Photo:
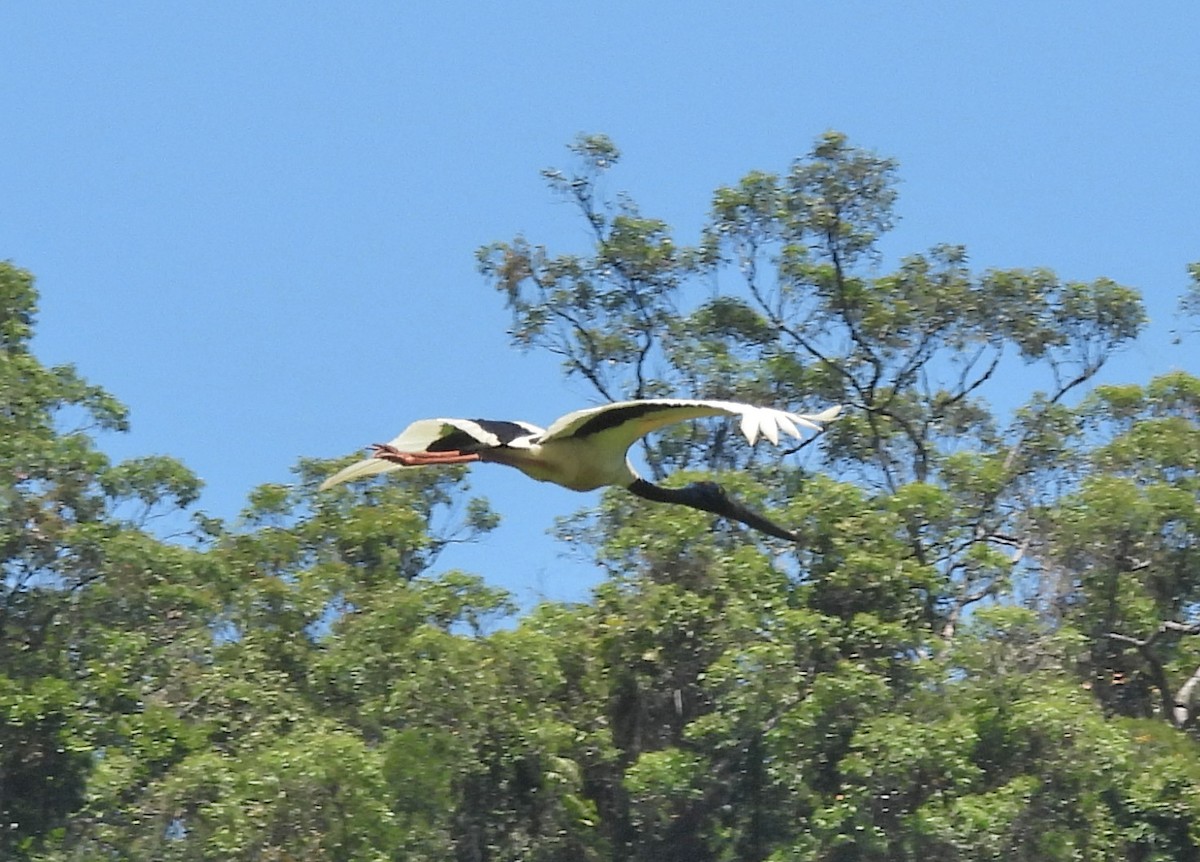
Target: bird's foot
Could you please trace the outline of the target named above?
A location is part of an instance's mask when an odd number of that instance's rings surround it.
[[[480,460],[480,455],[476,453],[466,453],[456,450],[432,452],[403,452],[388,444],[377,443],[372,445],[373,452],[372,457],[409,467],[467,463]]]

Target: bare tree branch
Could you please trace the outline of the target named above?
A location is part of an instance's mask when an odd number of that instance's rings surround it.
[[[1159,627],[1147,637],[1141,639],[1116,632],[1109,632],[1105,635],[1110,640],[1130,646],[1136,649],[1149,666],[1155,686],[1159,691],[1161,706],[1164,715],[1174,727],[1181,729],[1193,723],[1196,718],[1191,707],[1192,700],[1200,681],[1199,667],[1177,691],[1172,692],[1164,664],[1154,652],[1153,647],[1167,632],[1188,635],[1200,634],[1200,623],[1189,624],[1168,620],[1160,623]]]

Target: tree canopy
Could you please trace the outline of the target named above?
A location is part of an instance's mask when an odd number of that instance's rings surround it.
[[[555,355],[602,400],[685,395],[809,409],[845,403],[845,418],[782,457],[755,452],[722,422],[675,426],[645,442],[643,456],[654,477],[676,483],[721,470],[720,482],[802,536],[795,547],[693,510],[653,505],[615,490],[557,525],[563,540],[593,558],[604,576],[587,603],[544,603],[521,615],[487,575],[443,569],[438,556],[450,541],[484,541],[499,519],[470,489],[464,469],[411,470],[318,494],[315,486],[340,464],[298,457],[293,484],[260,486],[232,524],[199,512],[200,480],[169,456],[112,463],[94,436],[128,427],[126,408],[68,366],[44,367],[30,350],[38,298],[31,273],[0,263],[0,854],[12,860],[603,860],[825,862],[868,860],[1196,860],[1200,846],[1200,380],[1182,371],[1130,383],[1097,382],[1110,356],[1139,337],[1147,320],[1139,291],[1104,278],[1076,283],[1043,268],[973,271],[966,248],[945,244],[886,266],[878,242],[895,221],[897,164],[829,132],[782,172],[755,171],[715,192],[704,227],[690,244],[625,195],[604,196],[621,153],[601,134],[571,144],[572,166],[544,172],[552,193],[571,201],[589,234],[585,250],[555,251],[521,236],[479,250],[479,271],[511,312],[513,345]],[[1195,311],[1197,263],[1180,307]],[[162,520],[189,524],[186,536],[163,536]]]

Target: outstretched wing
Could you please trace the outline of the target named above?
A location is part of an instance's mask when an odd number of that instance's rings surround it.
[[[584,438],[603,433],[614,445],[623,445],[627,448],[641,437],[661,427],[691,419],[713,416],[740,416],[740,428],[751,445],[761,436],[778,444],[780,432],[799,438],[801,427],[819,431],[824,423],[833,420],[840,412],[841,406],[833,407],[816,414],[803,414],[735,402],[679,399],[654,399],[615,403],[570,413],[556,420],[538,441],[545,442],[557,439]]]
[[[403,469],[402,465],[376,458],[370,458],[353,463],[327,478],[318,487],[318,491],[324,491],[339,484]]]
[[[439,418],[420,420],[411,424],[398,436],[389,442],[390,447],[402,452],[475,451],[507,445],[519,438],[528,437],[544,433],[543,429],[526,422],[477,419],[472,420]]]
[[[545,433],[540,427],[520,421],[476,420],[439,418],[419,420],[412,423],[387,445],[401,452],[472,452],[504,446],[520,438],[525,438]],[[402,465],[378,458],[372,457],[353,463],[326,479],[318,488],[322,491],[341,483],[403,469]]]

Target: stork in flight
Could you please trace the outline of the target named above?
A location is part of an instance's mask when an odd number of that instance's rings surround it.
[[[415,421],[388,444],[374,444],[372,456],[340,470],[321,484],[320,491],[345,482],[409,467],[485,462],[511,465],[535,480],[551,482],[576,491],[589,491],[604,486],[618,486],[653,502],[681,504],[729,518],[776,537],[796,542],[798,536],[730,499],[716,482],[697,482],[682,488],[668,488],[646,481],[637,474],[627,457],[627,450],[641,437],[663,426],[708,416],[738,416],[743,434],[752,446],[760,436],[778,444],[780,432],[800,439],[800,428],[819,430],[839,414],[841,407],[833,407],[816,414],[803,414],[727,401],[667,399],[655,399],[613,403],[566,414],[544,429],[522,421],[471,420],[440,418]]]

